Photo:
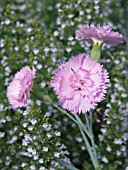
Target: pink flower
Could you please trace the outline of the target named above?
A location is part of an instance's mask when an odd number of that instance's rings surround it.
[[[33,80],[36,73],[36,71],[34,67],[31,70],[29,66],[26,66],[21,69],[21,70],[16,73],[12,81],[7,88],[7,95],[9,102],[14,109],[20,107],[26,106],[26,102],[27,98],[30,94],[30,90],[32,89],[33,84]]]
[[[68,110],[73,113],[84,113],[94,108],[97,104],[99,102],[104,99],[104,95],[106,92],[109,80],[107,71],[104,69],[102,65],[101,65],[91,57],[83,53],[71,58],[69,61],[60,65],[53,78],[50,83],[58,97],[59,100],[63,108]]]
[[[80,40],[87,39],[87,40],[89,43],[93,43],[94,41],[95,45],[97,43],[101,44],[103,43],[107,43],[112,46],[115,46],[121,43],[123,43],[124,37],[120,34],[117,32],[112,31],[112,29],[109,25],[105,25],[101,26],[99,24],[95,26],[96,25],[92,24],[90,26],[87,24],[83,26],[82,26],[77,30],[76,31],[76,38]]]

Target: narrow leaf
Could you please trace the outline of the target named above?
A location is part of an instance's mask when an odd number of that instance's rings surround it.
[[[68,168],[70,170],[80,170],[76,168],[72,165],[73,164],[68,163],[63,160],[61,160],[57,158],[56,159],[57,163],[58,162],[66,168]]]

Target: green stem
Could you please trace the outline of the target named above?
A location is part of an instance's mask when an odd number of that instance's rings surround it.
[[[90,128],[92,134],[92,112],[89,112],[90,118]]]
[[[95,158],[98,164],[98,162],[97,155],[95,147],[94,137],[92,129],[92,112],[89,112],[90,118],[90,122],[89,122],[87,113],[85,113],[85,116],[87,124],[88,129],[92,137],[93,138],[90,138],[93,150],[95,157]]]
[[[101,44],[96,43],[98,44],[93,44],[92,49],[90,55],[90,56],[96,60],[97,62],[100,58],[101,54]]]
[[[52,103],[52,99],[47,95],[42,94],[38,92],[36,92],[38,91],[33,89],[31,92],[32,95],[36,98],[42,102],[46,104],[51,104]]]
[[[66,162],[65,161],[58,158],[55,158],[56,161],[66,168],[70,170],[79,170],[71,164]]]
[[[91,112],[90,119],[90,124],[88,118],[89,117],[86,117],[87,121],[87,127],[85,126],[77,114],[74,114],[75,118],[76,119],[72,118],[74,117],[72,116],[64,110],[57,106],[58,105],[53,104],[54,108],[55,107],[63,113],[65,114],[78,125],[79,128],[82,136],[84,140],[86,146],[89,154],[91,158],[93,164],[96,170],[98,170],[99,166],[96,153],[94,139],[92,128],[92,114]],[[87,133],[87,135],[91,141],[92,147],[91,146],[86,136]]]
[[[86,146],[91,159],[94,167],[95,169],[99,166],[97,161],[96,160],[92,151],[92,149],[86,137],[86,136],[83,131],[81,127],[78,125],[82,136],[84,140]]]
[[[88,130],[90,131],[90,124],[89,126],[90,123],[88,119],[88,117],[87,113],[85,113],[85,117],[87,125]]]
[[[78,121],[77,125],[78,123],[82,128],[86,134],[87,134],[90,139],[92,138],[92,136],[85,125],[83,123],[80,119],[78,115],[76,114],[74,115],[77,121]]]
[[[69,114],[64,110],[57,106],[58,105],[53,104],[54,108],[55,107],[63,113],[65,114],[72,120],[76,123],[78,122]]]
[[[91,138],[91,134],[89,133],[85,125],[84,125],[80,119],[76,114],[74,115],[76,117],[76,119],[73,118],[73,116],[70,115],[69,113],[59,107],[57,105],[53,104],[54,107],[55,107],[63,113],[65,114],[72,120],[77,124],[80,125],[90,139]],[[76,119],[78,119],[76,120]]]

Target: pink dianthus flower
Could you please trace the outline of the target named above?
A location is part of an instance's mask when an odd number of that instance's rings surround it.
[[[11,105],[13,109],[20,107],[26,106],[27,98],[30,94],[30,90],[32,89],[33,84],[33,80],[36,73],[36,71],[34,67],[31,70],[29,66],[26,66],[21,69],[21,70],[16,73],[12,81],[7,88],[7,95],[9,102]]]
[[[96,43],[94,44],[99,43],[99,44],[106,43],[107,43],[112,46],[115,46],[121,43],[123,43],[124,37],[120,34],[117,32],[112,31],[112,29],[109,25],[103,24],[105,25],[101,26],[98,24],[97,25],[91,24],[90,26],[87,24],[86,24],[82,26],[77,30],[76,31],[76,38],[80,40],[86,39],[88,42],[89,43]]]
[[[68,110],[73,113],[84,113],[94,108],[97,104],[99,102],[104,99],[104,95],[106,92],[109,80],[107,71],[104,69],[102,65],[101,65],[91,57],[83,53],[69,59],[69,61],[60,65],[53,78],[50,83],[58,97],[59,100],[63,108]]]

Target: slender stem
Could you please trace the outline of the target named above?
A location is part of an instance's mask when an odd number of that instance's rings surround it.
[[[92,113],[90,113],[90,120],[89,122],[88,117],[85,112],[85,115],[87,124],[87,128],[76,113],[75,115],[74,113],[75,118],[72,117],[74,116],[72,116],[67,112],[56,105],[54,104],[52,105],[55,107],[63,113],[65,114],[78,125],[79,128],[82,136],[84,140],[86,146],[89,154],[91,158],[93,164],[96,170],[99,166],[97,158],[97,156],[95,148],[94,138],[92,128]],[[91,146],[86,136],[87,133],[87,135],[91,141],[92,147]]]
[[[90,129],[92,133],[92,112],[89,112],[90,116]]]
[[[90,122],[89,122],[87,113],[85,113],[85,118],[87,123],[87,127],[90,132]]]
[[[92,151],[92,149],[88,141],[86,136],[83,131],[81,127],[78,125],[82,136],[84,140],[86,146],[89,154],[91,158],[93,164],[95,168],[95,170],[98,166],[98,162],[96,160]]]
[[[62,112],[62,113],[67,114],[68,117],[72,119],[76,124],[78,122],[69,114],[64,110],[57,106],[58,105],[53,104],[54,108],[55,107]]]
[[[90,138],[93,150],[95,157],[95,158],[98,164],[98,161],[96,152],[94,140],[94,137],[92,129],[92,112],[89,112],[90,117],[90,121],[88,120],[88,116],[86,112],[85,115],[85,116],[87,124],[88,129],[92,137],[93,138]]]
[[[90,56],[96,60],[97,62],[100,58],[101,54],[101,44],[97,43],[98,44],[93,44],[92,49],[90,55]]]
[[[80,118],[78,117],[78,115],[75,114],[74,116],[76,117],[76,119],[73,118],[74,117],[69,114],[69,113],[59,107],[57,105],[53,104],[54,107],[56,107],[57,109],[60,110],[62,113],[66,114],[70,119],[72,119],[76,124],[80,125],[85,132],[88,135],[89,138],[91,138],[91,134],[88,132],[87,127],[83,124],[83,122],[80,120]],[[76,119],[77,119],[77,120]]]
[[[92,138],[92,136],[85,125],[83,123],[80,119],[78,115],[76,114],[74,115],[77,121],[78,121],[77,125],[78,123],[82,128],[86,134],[87,134],[90,139]]]

